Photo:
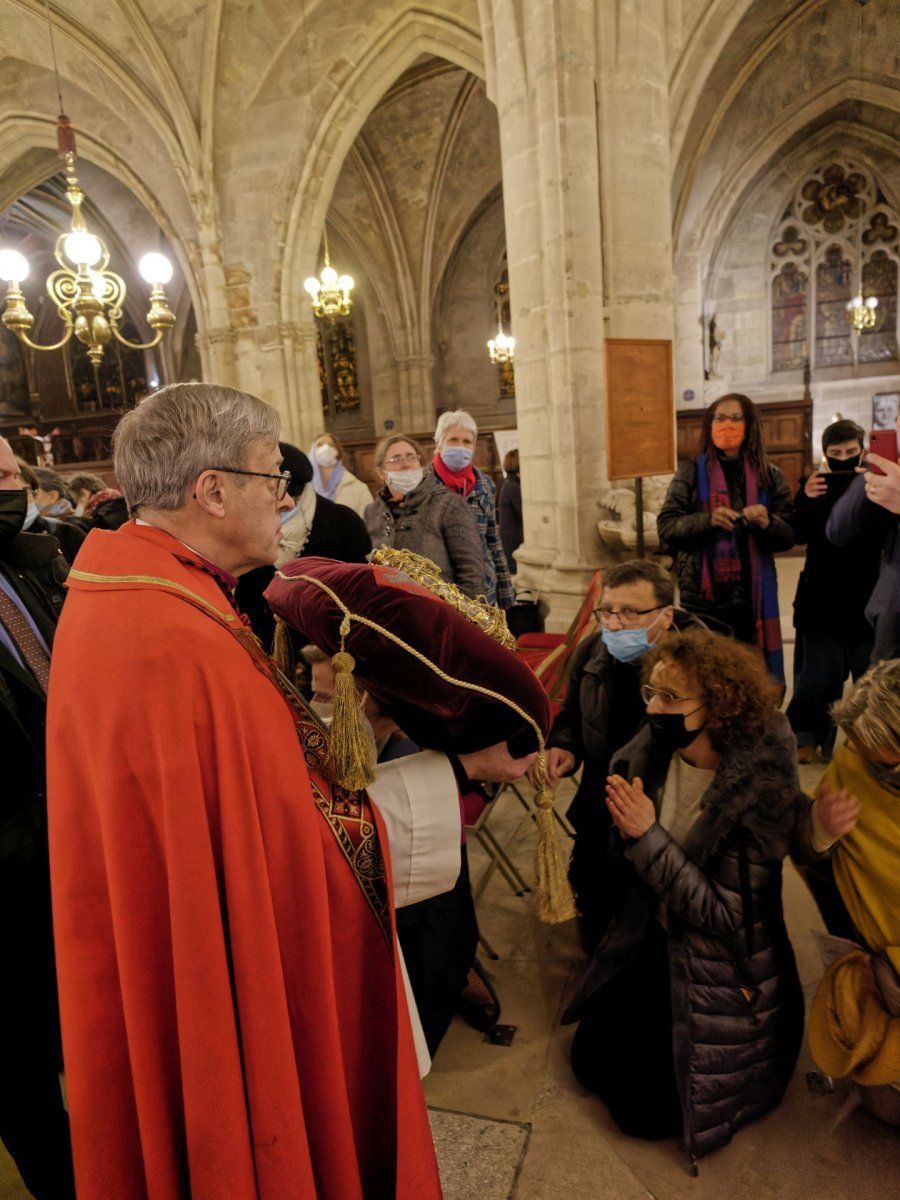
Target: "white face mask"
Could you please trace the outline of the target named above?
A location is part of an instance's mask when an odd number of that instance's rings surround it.
[[[337,450],[329,443],[322,443],[315,447],[314,454],[315,459],[318,465],[326,468],[333,467],[338,461],[339,456]]]
[[[386,481],[390,490],[405,496],[417,487],[422,481],[424,477],[424,469],[420,467],[399,471],[386,473]]]

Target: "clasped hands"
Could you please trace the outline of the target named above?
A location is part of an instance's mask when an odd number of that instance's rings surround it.
[[[746,505],[740,512],[725,505],[717,506],[710,511],[710,525],[730,531],[734,530],[736,522],[743,518],[749,523],[765,530],[770,524],[770,518],[768,510],[764,504]]]
[[[614,824],[625,837],[636,839],[642,837],[656,820],[656,812],[653,802],[645,792],[641,778],[637,776],[630,782],[620,775],[612,775],[607,778],[606,791],[606,802]]]

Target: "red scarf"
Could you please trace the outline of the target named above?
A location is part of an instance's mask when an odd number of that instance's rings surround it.
[[[432,465],[435,472],[448,487],[465,497],[471,492],[476,482],[475,468],[471,463],[459,473],[447,467],[440,456],[439,452],[436,452],[432,461]]]

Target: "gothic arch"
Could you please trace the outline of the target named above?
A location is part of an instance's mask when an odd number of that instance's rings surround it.
[[[301,280],[315,269],[326,212],[345,158],[374,107],[396,79],[423,54],[443,58],[483,79],[485,70],[479,34],[448,17],[409,8],[374,41],[367,56],[353,69],[320,121],[311,147],[305,148],[300,166],[295,159],[289,168],[295,182],[288,181],[284,245],[278,302],[282,322],[297,323],[306,312]]]

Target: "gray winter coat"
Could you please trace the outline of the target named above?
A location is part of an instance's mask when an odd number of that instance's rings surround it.
[[[691,1155],[699,1157],[727,1143],[736,1130],[778,1105],[791,1078],[802,1039],[803,997],[781,907],[782,865],[804,805],[797,780],[794,740],[784,714],[775,713],[762,739],[729,745],[702,801],[700,815],[680,846],[658,822],[640,838],[622,843],[622,852],[635,871],[614,923],[596,952],[563,1021],[578,1021],[590,999],[632,956],[663,901],[666,905],[672,1003],[674,1064],[684,1121],[684,1141]],[[640,776],[658,811],[671,756],[655,747],[646,727],[615,757],[610,770],[630,778]]]
[[[444,578],[460,587],[463,592],[474,598],[484,591],[484,557],[475,515],[463,499],[445,487],[437,485],[427,474],[421,484],[407,495],[402,506],[389,505],[382,492],[365,510],[364,519],[374,548],[384,545],[410,550],[426,557],[439,567]]]

